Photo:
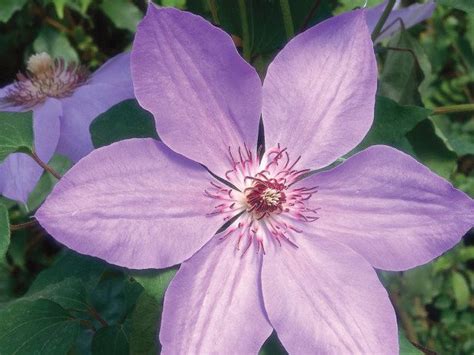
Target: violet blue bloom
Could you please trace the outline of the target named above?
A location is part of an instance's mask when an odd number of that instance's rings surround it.
[[[373,122],[377,72],[373,46],[362,9],[328,19],[291,40],[269,66],[263,86],[255,70],[240,57],[229,35],[198,16],[170,8],[159,9],[151,4],[137,31],[132,51],[131,68],[136,96],[142,106],[153,113],[162,143],[151,139],[129,139],[99,149],[82,159],[62,178],[35,217],[61,243],[81,253],[96,256],[114,264],[133,269],[164,268],[183,263],[166,292],[159,337],[165,354],[256,353],[274,329],[289,353],[345,354],[349,353],[398,354],[397,322],[391,303],[373,268],[401,271],[428,262],[456,244],[472,224],[474,201],[406,154],[386,146],[371,146],[333,169],[304,178],[309,169],[323,168],[354,148],[361,141]],[[266,149],[261,159],[256,151],[258,126],[261,113],[265,124]],[[216,232],[228,221],[233,221],[225,231]],[[207,169],[227,182],[214,178]]]
[[[431,17],[435,7],[434,1],[430,0],[425,3],[417,3],[400,9],[400,1],[397,2],[394,8],[391,12],[384,25],[380,34],[376,40],[379,41],[387,38],[399,31],[402,27],[409,28]],[[384,2],[374,7],[367,9],[366,14],[366,18],[369,29],[372,32],[386,7],[388,1],[384,1]]]
[[[93,149],[89,131],[89,126],[92,120],[118,102],[134,97],[130,71],[130,56],[127,52],[111,59],[91,75],[81,65],[67,64],[61,59],[53,59],[46,53],[32,55],[28,62],[27,74],[18,74],[18,80],[12,84],[0,89],[0,111],[33,111],[33,125],[36,153],[46,164],[56,151],[66,156],[75,162]],[[22,153],[10,154],[4,162],[0,163],[0,194],[18,201],[25,202],[41,176],[43,169],[30,157]]]

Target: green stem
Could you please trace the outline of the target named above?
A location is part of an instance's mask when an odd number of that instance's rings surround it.
[[[250,41],[249,27],[247,15],[247,10],[245,0],[239,0],[239,7],[241,20],[242,32],[242,40],[243,54],[244,58],[249,62],[251,58]]]
[[[288,0],[280,0],[280,5],[283,17],[284,25],[287,37],[287,39],[291,39],[294,35],[294,26],[292,18],[291,13],[290,5]]]
[[[375,41],[380,34],[385,23],[387,19],[395,4],[396,0],[389,0],[386,7],[385,8],[373,31],[371,36],[373,41]]]
[[[51,167],[41,160],[39,156],[33,151],[28,154],[37,162],[37,164],[41,166],[44,170],[48,172],[52,175],[57,179],[61,179],[61,175],[57,172]]]
[[[216,0],[208,0],[208,5],[211,12],[212,17],[214,24],[219,25],[220,25],[220,23],[218,17],[217,9]]]
[[[435,108],[433,110],[433,114],[436,115],[452,113],[470,112],[474,112],[474,104],[462,104],[460,105],[456,105],[446,106]]]

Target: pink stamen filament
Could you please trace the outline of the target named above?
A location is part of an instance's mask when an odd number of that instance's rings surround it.
[[[205,190],[204,194],[208,197],[219,201],[208,216],[222,215],[225,222],[240,214],[239,221],[235,221],[219,239],[226,240],[236,233],[236,249],[241,250],[243,242],[242,256],[246,254],[250,247],[255,244],[256,252],[265,254],[264,235],[268,236],[280,246],[282,240],[297,248],[295,237],[303,232],[299,225],[313,222],[319,219],[318,212],[320,208],[310,208],[305,205],[318,190],[318,186],[293,188],[291,185],[297,181],[302,175],[310,171],[309,169],[296,170],[296,166],[301,159],[301,155],[292,162],[286,148],[278,146],[270,150],[260,159],[260,153],[254,157],[251,151],[246,147],[238,149],[235,156],[229,146],[229,161],[232,168],[226,172],[225,176],[238,190],[233,189],[219,182],[211,181],[211,187]]]

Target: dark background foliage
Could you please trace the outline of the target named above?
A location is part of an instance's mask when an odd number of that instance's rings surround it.
[[[0,349],[0,354],[18,353],[79,354],[150,354],[156,352],[156,331],[164,291],[175,270],[135,273],[109,266],[97,260],[75,254],[60,247],[39,226],[32,224],[20,229],[12,226],[9,238],[8,224],[15,225],[26,222],[51,189],[55,180],[46,173],[24,206],[0,197]],[[440,0],[433,18],[376,46],[380,73],[375,125],[358,150],[375,143],[389,144],[409,153],[467,193],[474,197],[474,117],[471,113],[431,114],[433,108],[474,102],[474,4],[470,1]],[[0,0],[0,86],[11,82],[19,70],[24,70],[27,57],[36,52],[47,51],[53,56],[81,62],[93,70],[112,56],[130,48],[136,25],[146,9],[145,0]],[[411,354],[434,351],[443,354],[474,354],[474,236],[471,231],[453,250],[431,263],[406,272],[379,274],[389,291],[398,316],[401,334],[402,353]],[[227,1],[223,0],[161,0],[160,4],[180,7],[202,15],[231,34],[247,59],[264,75],[267,63],[288,40],[278,0]],[[156,136],[151,117],[132,100],[120,104],[97,118],[90,127],[95,147],[129,137]],[[323,19],[362,4],[355,1],[301,0],[290,2],[295,31],[299,32]],[[283,351],[274,335],[262,349],[262,353],[271,354]],[[64,157],[56,156],[49,163],[57,170],[64,173],[71,165]],[[242,30],[244,21],[248,24],[248,33]]]

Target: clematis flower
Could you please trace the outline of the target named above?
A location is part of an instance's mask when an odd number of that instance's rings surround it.
[[[36,153],[46,164],[55,152],[65,155],[73,161],[77,161],[93,149],[89,131],[89,126],[92,120],[118,102],[134,97],[129,66],[130,58],[129,54],[121,54],[111,59],[91,75],[83,66],[72,63],[68,64],[62,59],[52,59],[46,52],[30,56],[27,65],[27,74],[19,74],[14,83],[0,89],[0,111],[33,111],[33,125]],[[16,153],[9,156],[0,166],[0,193],[8,198],[25,202],[44,171],[32,158],[22,153]]]
[[[230,37],[198,16],[170,8],[158,9],[151,4],[137,31],[132,51],[131,68],[136,96],[142,106],[153,113],[162,143],[151,139],[129,139],[99,149],[82,159],[62,178],[35,217],[57,241],[81,253],[99,257],[111,263],[132,269],[163,268],[182,263],[166,293],[159,337],[165,354],[256,353],[274,329],[289,353],[342,353],[399,354],[395,312],[373,268],[403,270],[428,262],[456,244],[472,224],[474,201],[407,155],[387,146],[374,146],[355,155],[331,170],[308,176],[309,169],[323,168],[354,148],[369,130],[373,120],[377,73],[375,57],[363,10],[352,11],[323,22],[292,39],[269,66],[263,87],[255,70],[240,57]],[[257,151],[257,132],[261,113],[265,127],[266,151]]]
[[[387,19],[377,40],[378,41],[388,38],[403,28],[409,28],[431,17],[435,7],[434,1],[430,0],[425,3],[416,3],[409,6],[401,8],[400,5],[400,1],[397,1],[394,8]],[[374,7],[367,9],[366,16],[367,24],[371,32],[372,32],[381,16],[386,6],[388,1],[385,1]]]

